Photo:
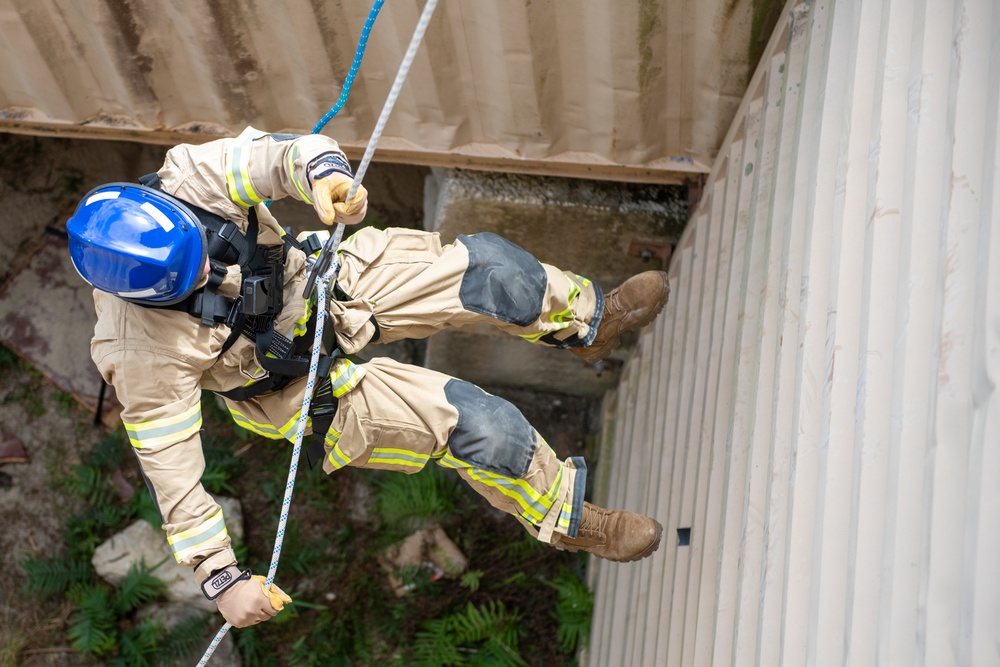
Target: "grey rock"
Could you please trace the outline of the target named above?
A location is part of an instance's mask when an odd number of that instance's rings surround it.
[[[168,601],[186,604],[210,612],[216,611],[215,603],[206,599],[202,594],[194,579],[191,568],[178,565],[174,559],[164,533],[143,520],[138,520],[97,547],[92,562],[97,574],[107,582],[117,586],[133,565],[140,562],[153,569],[153,574],[167,585],[165,596]],[[239,500],[217,496],[216,500],[222,508],[228,530],[233,538],[241,540],[243,533],[242,511]]]

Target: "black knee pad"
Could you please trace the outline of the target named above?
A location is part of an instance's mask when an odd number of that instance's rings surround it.
[[[516,407],[504,399],[490,395],[471,383],[460,380],[452,379],[446,385],[444,390],[448,403],[455,407],[459,415],[457,424],[449,437],[447,445],[452,454],[460,460],[487,471],[513,478],[521,478],[527,473],[535,450],[536,436],[533,427]]]
[[[462,305],[467,310],[489,316],[502,321],[520,326],[526,326],[537,320],[541,313],[547,282],[547,277],[544,268],[538,260],[525,250],[498,235],[486,232],[472,236],[460,235],[457,239],[467,248],[469,256],[469,266],[463,278],[459,294]]]

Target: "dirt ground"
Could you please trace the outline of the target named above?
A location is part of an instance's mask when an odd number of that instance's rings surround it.
[[[19,591],[26,577],[19,565],[24,559],[57,553],[63,546],[64,520],[78,510],[80,501],[66,488],[73,467],[109,432],[107,426],[95,425],[91,406],[83,405],[53,381],[4,348],[0,350],[0,436],[19,438],[31,462],[0,465],[0,566],[7,579],[0,593],[0,665],[93,665],[72,653],[65,635],[71,608],[67,603],[44,602],[23,596]],[[166,149],[162,147],[77,140],[43,139],[0,134],[0,282],[10,279],[21,258],[53,229],[60,229],[81,195],[103,182],[132,179],[157,168]],[[591,452],[599,420],[599,404],[595,400],[484,387],[515,402],[562,457]],[[369,216],[371,224],[420,227],[423,213],[423,169],[374,164],[365,179],[372,203]],[[252,492],[255,476],[250,474],[238,484],[244,497],[247,542],[259,541],[257,556],[268,554],[277,510]],[[296,229],[314,228],[311,208],[279,201],[273,209],[280,220]],[[330,487],[363,516],[368,489],[355,477]],[[371,351],[419,364],[422,352],[420,343],[409,343]],[[312,516],[306,507],[301,518],[304,531],[329,532],[330,516]],[[272,460],[275,452],[257,444],[244,453],[248,463]],[[288,448],[280,448],[280,459],[287,462]],[[75,334],[89,339],[90,331]],[[501,532],[511,527],[501,522]],[[515,523],[511,535],[521,530]]]

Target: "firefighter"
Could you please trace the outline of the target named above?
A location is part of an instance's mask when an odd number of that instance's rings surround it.
[[[176,562],[193,568],[196,581],[230,624],[243,628],[274,616],[290,598],[276,586],[239,569],[220,507],[201,485],[204,461],[200,439],[202,391],[221,395],[238,425],[268,438],[293,440],[303,401],[315,324],[314,303],[303,296],[309,257],[322,247],[316,236],[291,237],[279,225],[263,202],[290,196],[313,206],[322,223],[358,224],[365,216],[368,198],[363,186],[347,199],[353,178],[349,163],[335,141],[321,135],[268,134],[248,127],[239,137],[170,148],[161,169],[135,183],[107,183],[86,195],[67,224],[73,265],[94,290],[98,318],[91,348],[93,360],[123,405],[122,420],[159,513]],[[591,363],[609,356],[623,332],[648,324],[666,304],[669,288],[664,272],[652,271],[634,276],[609,294],[584,277],[541,263],[521,248],[492,233],[463,236],[443,246],[437,233],[365,227],[345,240],[338,249],[340,267],[328,300],[329,323],[307,430],[320,435],[317,456],[327,474],[349,465],[415,473],[430,461],[455,471],[493,506],[516,517],[538,540],[568,551],[582,550],[613,561],[632,561],[649,555],[658,547],[663,527],[651,517],[593,506],[583,499],[587,470],[583,458],[560,459],[514,405],[460,379],[383,357],[359,364],[346,357],[370,343],[425,337],[444,329],[485,322],[537,344],[568,349]]]

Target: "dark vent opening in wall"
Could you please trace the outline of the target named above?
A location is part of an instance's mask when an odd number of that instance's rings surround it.
[[[691,528],[677,528],[678,542],[678,547],[688,546],[690,543],[690,536]]]

